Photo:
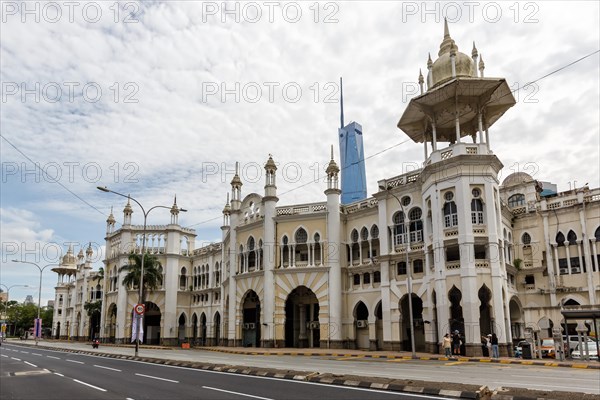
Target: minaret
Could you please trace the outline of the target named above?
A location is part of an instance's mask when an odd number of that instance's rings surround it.
[[[331,347],[336,348],[343,348],[342,309],[342,285],[341,262],[340,254],[342,250],[341,245],[340,197],[342,192],[339,188],[338,181],[339,168],[334,160],[333,151],[333,146],[331,146],[331,159],[326,170],[327,178],[327,188],[324,193],[327,197],[327,251],[325,252],[327,256],[327,265],[329,268],[329,331],[331,332],[330,343]]]
[[[477,65],[478,53],[478,51],[475,45],[475,43],[473,40],[472,58],[474,67],[478,66]],[[476,68],[473,68],[473,77],[478,77],[477,70]]]
[[[231,182],[232,192],[230,224],[229,249],[230,258],[229,275],[229,293],[228,324],[228,346],[236,346],[236,334],[237,330],[236,321],[236,296],[237,290],[236,273],[239,260],[237,258],[237,229],[239,222],[241,203],[241,192],[242,182],[239,176],[239,163],[236,162],[236,172]]]
[[[275,228],[276,206],[278,200],[276,182],[276,173],[277,167],[270,154],[264,168],[266,173],[265,192],[263,199],[264,219],[264,226],[263,230],[264,234],[263,251],[264,275],[264,298],[263,319],[265,324],[262,337],[264,347],[274,347],[275,339],[274,335],[275,331],[274,323],[275,303],[274,276],[276,253],[276,232]]]
[[[114,228],[116,221],[116,220],[113,214],[113,207],[111,207],[111,211],[109,216],[106,221],[107,225],[106,226],[106,233],[109,234],[113,233],[114,232]]]
[[[123,211],[124,216],[124,220],[123,225],[131,225],[133,209],[132,209],[129,198],[128,199],[127,203]]]
[[[174,202],[170,210],[171,218],[171,222],[169,222],[173,225],[178,225],[178,217],[180,209],[179,208],[177,205],[176,198],[176,194],[174,197]]]

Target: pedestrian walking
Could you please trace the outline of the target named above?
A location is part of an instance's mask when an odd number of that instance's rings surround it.
[[[491,341],[490,339],[492,351],[492,357],[496,359],[499,358],[499,353],[498,338],[496,334],[494,332],[491,336]]]
[[[452,340],[449,334],[450,333],[446,333],[444,337],[443,336],[443,340],[442,344],[445,352],[445,356],[447,357],[451,357],[451,352]]]

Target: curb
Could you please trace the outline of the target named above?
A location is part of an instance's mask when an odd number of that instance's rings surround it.
[[[468,362],[478,362],[503,364],[526,365],[586,369],[600,369],[600,363],[593,364],[581,363],[575,363],[571,364],[562,362],[550,361],[525,360],[505,359],[496,359],[469,357],[465,357],[451,358],[433,355],[414,358],[418,360],[429,361],[445,361]],[[273,353],[258,351],[237,351],[231,350],[199,347],[194,350],[200,350],[218,352],[231,354],[250,355],[273,356],[316,356],[333,357],[356,358],[393,359],[403,359],[408,360],[413,359],[412,356],[390,355],[358,354],[332,353],[291,352],[283,352]]]

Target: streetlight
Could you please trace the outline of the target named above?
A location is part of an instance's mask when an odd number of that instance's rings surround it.
[[[3,285],[5,284],[0,284],[0,286],[2,286],[7,289],[6,290],[7,295],[6,299],[4,312],[8,319],[8,309],[9,295],[11,288],[16,287],[23,287],[27,288],[32,287],[28,285],[18,284],[17,284],[9,286]],[[1,335],[1,337],[4,341],[4,335]]]
[[[412,269],[409,263],[409,255],[408,253],[410,245],[410,225],[406,223],[408,219],[408,215],[407,215],[400,199],[393,193],[389,189],[386,181],[385,185],[380,185],[379,189],[386,192],[394,197],[398,202],[404,217],[404,221],[403,224],[405,228],[405,233],[407,238],[405,251],[406,257],[406,265],[408,277],[407,282],[408,289],[409,313],[412,358],[416,359],[415,339],[413,310],[412,299]]]
[[[38,307],[37,320],[39,324],[39,331],[41,335],[42,328],[40,318],[41,304],[41,300],[42,280],[43,270],[50,266],[57,266],[57,264],[48,264],[41,268],[38,264],[31,262],[14,259],[12,261],[17,263],[21,263],[30,264],[35,266],[39,269],[40,273],[39,285],[38,298]],[[39,336],[37,330],[35,333],[35,345],[38,345]]]
[[[140,202],[130,196],[111,190],[106,187],[102,187],[98,186],[97,189],[103,192],[112,193],[125,198],[132,200],[140,207],[143,213],[144,219],[142,234],[141,264],[140,273],[139,296],[138,304],[142,304],[144,271],[145,246],[146,238],[147,215],[155,208],[160,208],[171,209],[172,207],[157,205],[152,207],[146,211]],[[139,321],[136,325],[135,346],[135,357],[138,357],[140,327],[143,321],[143,315],[140,315],[135,318]],[[178,209],[182,212],[187,212],[187,209]]]

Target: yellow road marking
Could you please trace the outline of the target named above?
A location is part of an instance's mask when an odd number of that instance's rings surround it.
[[[444,365],[448,366],[459,365],[464,364],[464,362],[462,361],[459,361],[455,362],[445,363]]]
[[[388,362],[402,362],[407,360],[409,359],[404,358],[400,359],[396,358],[398,359],[389,359]]]
[[[480,359],[479,362],[488,362],[488,363],[492,361],[491,359]]]
[[[585,364],[573,364],[572,367],[575,368],[581,368],[586,369],[587,367],[587,365]]]
[[[360,357],[354,356],[350,357],[348,357],[336,358],[337,361],[341,361],[354,360],[365,358],[362,356],[358,356]]]

